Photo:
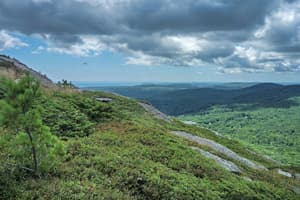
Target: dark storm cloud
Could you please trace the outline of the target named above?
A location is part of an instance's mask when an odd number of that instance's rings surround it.
[[[267,13],[271,11],[276,4],[276,1],[268,0],[253,0],[249,1],[233,0],[230,1],[226,0],[219,0],[211,1],[207,0],[197,1],[193,0],[177,1],[172,1],[152,0],[150,1],[139,1],[139,4],[132,0],[132,4],[126,15],[126,19],[128,19],[129,27],[136,29],[154,31],[168,30],[177,32],[178,31],[205,31],[228,30],[239,30],[250,29],[264,22],[264,18]]]
[[[58,34],[44,35],[40,35],[45,39],[50,40],[56,44],[65,45],[63,44],[67,45],[69,44],[80,43],[78,44],[82,43],[82,42],[81,38],[77,35],[69,34],[65,34],[65,33],[63,34]]]
[[[191,0],[179,1],[160,0],[142,1],[133,0],[131,1],[117,1],[106,9],[104,2],[100,0],[99,4],[93,3],[98,1],[93,1],[51,0],[47,1],[17,0],[2,0],[0,3],[0,21],[2,28],[16,30],[26,33],[65,33],[80,34],[84,33],[91,34],[108,34],[124,32],[127,30],[138,31],[160,32],[164,30],[181,33],[185,31],[197,31],[236,30],[249,29],[263,23],[265,15],[269,12],[274,5],[276,1],[272,0],[250,0],[246,1],[236,0],[220,0],[210,1],[206,0],[198,1]]]
[[[0,31],[16,32],[28,35],[37,34],[49,44],[48,50],[53,51],[84,56],[106,49],[125,52],[128,56],[128,64],[166,64],[178,66],[183,66],[215,64],[220,65],[224,72],[235,72],[244,71],[248,72],[263,71],[294,71],[300,68],[298,59],[300,43],[300,0],[184,0],[180,1],[164,0],[21,0],[0,0]],[[1,33],[7,37],[7,32]]]
[[[300,45],[299,43],[297,44],[293,44],[286,46],[281,46],[277,48],[277,51],[281,52],[292,53],[297,53],[297,57],[298,55],[300,58]],[[293,54],[290,55],[293,56]]]
[[[0,0],[0,24],[2,29],[15,30],[28,34],[37,33],[66,34],[111,34],[117,26],[113,22],[110,18],[110,14],[104,9],[99,8],[87,3],[68,0],[55,0],[43,1],[21,0],[23,1],[15,0]]]

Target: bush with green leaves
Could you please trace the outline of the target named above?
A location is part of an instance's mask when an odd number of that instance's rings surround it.
[[[51,128],[51,130],[55,135],[59,136],[74,137],[79,136],[77,137],[87,136],[93,132],[94,123],[91,122],[86,115],[79,110],[65,98],[58,98],[57,97],[50,99],[45,99],[40,103],[43,105],[43,109],[42,114],[44,123]]]
[[[40,100],[40,104],[43,108],[42,114],[44,123],[50,127],[52,132],[57,136],[76,137],[81,137],[90,135],[94,130],[95,125],[98,123],[104,122],[112,119],[112,111],[113,113],[112,106],[96,101],[93,97],[76,92],[70,94],[66,94],[61,92],[56,92],[50,96],[45,97]]]
[[[63,79],[61,80],[63,81],[59,81],[57,82],[57,86],[58,86],[62,88],[69,88],[74,89],[77,87],[70,81],[68,82],[67,80]]]
[[[87,97],[83,95],[74,94],[70,96],[69,97],[69,98],[73,105],[74,105],[80,110],[87,115],[90,120],[94,122],[101,122],[106,121],[112,118],[112,114],[113,110],[111,106],[110,105],[106,103],[98,102],[95,98],[89,97]]]
[[[42,119],[40,115],[40,107],[36,103],[37,101],[42,95],[40,88],[39,82],[35,80],[28,74],[18,81],[13,81],[8,79],[4,79],[1,81],[4,89],[4,97],[0,102],[0,120],[2,127],[8,130],[6,134],[12,134],[12,138],[9,142],[10,149],[8,151],[11,157],[13,157],[14,163],[12,164],[19,166],[20,168],[27,169],[37,174],[51,171],[60,163],[64,156],[65,152],[63,143],[55,136],[51,134],[50,129],[42,123]]]

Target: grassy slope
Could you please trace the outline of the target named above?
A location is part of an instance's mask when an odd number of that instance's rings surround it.
[[[9,172],[7,168],[0,166],[0,198],[23,199],[297,199],[297,196],[286,188],[287,184],[300,184],[281,177],[272,172],[260,172],[245,168],[244,174],[236,175],[226,171],[213,161],[202,156],[189,148],[190,143],[169,133],[172,130],[183,130],[215,140],[234,150],[240,154],[270,167],[272,163],[251,153],[241,144],[232,140],[218,138],[208,130],[184,125],[177,121],[171,124],[155,119],[133,100],[104,93],[82,93],[70,95],[61,93],[57,95],[50,91],[47,97],[48,101],[54,101],[58,104],[63,103],[64,107],[73,105],[78,96],[87,100],[100,96],[113,98],[111,119],[102,121],[96,124],[91,134],[85,137],[63,137],[67,150],[67,157],[64,163],[55,173],[35,179],[30,178],[25,175],[21,177]],[[249,181],[242,177],[250,177],[254,181]],[[0,152],[5,151],[4,147],[0,145]],[[0,143],[5,133],[1,132]],[[0,159],[4,159],[2,153]],[[76,110],[77,114],[82,111]]]
[[[221,106],[212,108],[206,112],[193,115],[180,116],[180,119],[185,120],[191,120],[197,122],[201,125],[212,129],[244,142],[259,151],[285,163],[300,166],[300,109],[300,105],[287,108],[262,108],[251,110],[247,110],[247,105],[242,106],[236,106],[232,108]],[[300,104],[300,97],[292,99]]]

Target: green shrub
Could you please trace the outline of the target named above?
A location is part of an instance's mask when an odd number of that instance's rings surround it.
[[[112,118],[112,107],[103,103],[98,102],[91,97],[87,97],[80,93],[65,94],[58,92],[53,95],[48,97],[41,100],[41,105],[43,105],[43,119],[45,123],[50,127],[52,132],[57,135],[60,136],[74,137],[77,136],[81,137],[90,135],[93,132],[94,126],[97,123],[106,121]]]
[[[78,108],[81,112],[86,114],[91,121],[96,122],[101,122],[106,121],[112,118],[112,114],[113,110],[110,104],[99,102],[94,99],[95,98],[90,97],[86,97],[82,94],[78,95],[79,94],[75,94],[68,96],[70,102]]]
[[[71,103],[65,99],[59,98],[52,99],[44,99],[42,103],[43,107],[43,120],[51,129],[51,130],[55,135],[60,136],[74,137],[77,136],[81,137],[83,136],[87,136],[93,132],[94,123],[91,122],[85,114],[81,112]]]

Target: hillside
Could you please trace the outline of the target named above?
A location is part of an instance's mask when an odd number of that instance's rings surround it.
[[[297,169],[281,165],[265,157],[254,150],[234,140],[219,136],[207,129],[185,124],[177,120],[165,116],[150,105],[128,98],[104,92],[81,92],[61,89],[45,89],[41,98],[37,99],[37,103],[41,108],[43,122],[50,128],[51,132],[59,137],[66,147],[66,156],[61,165],[51,173],[33,177],[23,168],[13,167],[9,164],[15,161],[11,153],[15,150],[14,140],[17,137],[1,126],[0,132],[0,199],[213,199],[297,199],[300,185]],[[100,102],[96,98],[110,98],[110,102]]]
[[[299,150],[300,145],[299,140],[300,128],[299,124],[300,118],[300,104],[299,100],[300,92],[300,85],[283,85],[271,83],[263,83],[254,85],[232,84],[222,86],[218,85],[213,85],[205,88],[193,87],[178,88],[177,86],[168,85],[163,87],[159,85],[153,86],[117,87],[111,88],[107,87],[106,89],[119,93],[148,101],[164,112],[174,115],[178,115],[181,120],[196,122],[200,126],[212,129],[232,138],[236,139],[275,159],[287,164],[299,166],[300,164]]]
[[[28,72],[35,78],[40,81],[41,84],[46,87],[54,87],[55,85],[47,76],[35,71],[19,61],[17,59],[8,57],[9,56],[1,55],[0,56],[0,76],[4,76],[8,77],[12,79],[17,79],[21,77],[24,73]]]
[[[255,109],[251,106],[244,104],[245,105],[225,106],[227,105],[219,106],[215,106],[205,111],[189,115],[183,115],[179,117],[182,120],[186,120],[196,122],[201,126],[213,129],[225,135],[239,140],[261,152],[272,157],[273,158],[287,164],[300,166],[300,105],[300,97],[295,97],[288,100],[295,103],[295,105],[288,108],[273,108],[271,107]]]

